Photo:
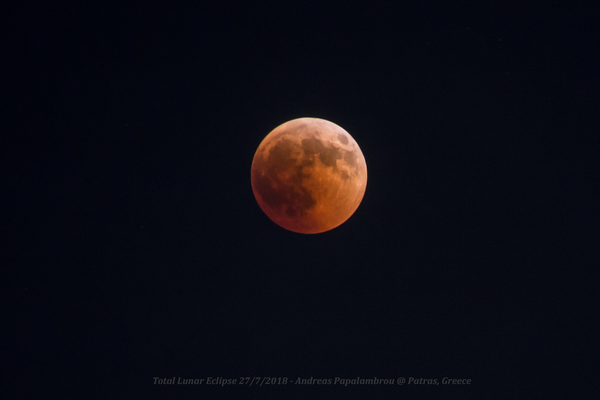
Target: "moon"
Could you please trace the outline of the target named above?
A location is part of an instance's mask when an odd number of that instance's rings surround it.
[[[269,218],[278,225],[290,231],[306,234],[315,234],[331,230],[344,223],[356,211],[364,196],[367,180],[367,172],[366,161],[360,148],[351,135],[338,125],[326,120],[315,118],[299,118],[287,122],[277,127],[264,138],[254,156],[251,171],[251,180],[253,192],[260,207]]]

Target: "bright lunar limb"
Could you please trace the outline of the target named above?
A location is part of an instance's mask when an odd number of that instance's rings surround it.
[[[309,234],[325,232],[342,224],[356,211],[364,196],[367,180],[367,171],[365,159],[356,141],[341,127],[329,121],[316,118],[299,118],[287,122],[279,126],[266,136],[255,153],[251,170],[251,181],[254,194],[259,205],[269,218],[281,227],[294,232]]]

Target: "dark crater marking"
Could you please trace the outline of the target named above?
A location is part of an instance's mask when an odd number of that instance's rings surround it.
[[[306,154],[314,155],[317,154],[322,163],[327,167],[333,167],[337,173],[337,167],[336,160],[342,159],[344,150],[334,147],[327,147],[323,144],[321,140],[314,138],[308,139],[302,139],[302,147]]]

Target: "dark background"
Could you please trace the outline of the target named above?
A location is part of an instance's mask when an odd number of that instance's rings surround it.
[[[599,349],[594,329],[598,319],[598,206],[597,139],[600,108],[596,10],[547,2],[508,8],[500,2],[435,4],[328,2],[302,2],[277,3],[229,2],[207,5],[73,3],[63,5],[22,2],[8,13],[3,99],[4,233],[7,261],[2,273],[3,295],[8,315],[3,361],[12,372],[3,376],[23,399],[42,393],[49,398],[68,393],[86,397],[294,398],[532,398],[564,386],[575,396],[589,394],[587,384],[597,382]],[[250,167],[255,150],[268,132],[287,120],[305,116],[329,119],[346,129],[360,145],[367,162],[369,178],[363,204],[345,224],[321,235],[303,235],[285,231],[270,221],[256,203],[250,185]],[[265,376],[296,378],[471,378],[471,386],[263,387],[154,386],[152,377],[187,378]]]

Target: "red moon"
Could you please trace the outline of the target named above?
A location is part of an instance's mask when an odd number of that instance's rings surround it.
[[[253,192],[260,207],[273,222],[290,231],[307,234],[321,233],[335,228],[342,224],[356,211],[364,196],[367,180],[367,171],[365,159],[356,141],[341,127],[326,120],[315,118],[299,118],[287,122],[277,127],[265,137],[256,151],[251,168],[251,180]]]

